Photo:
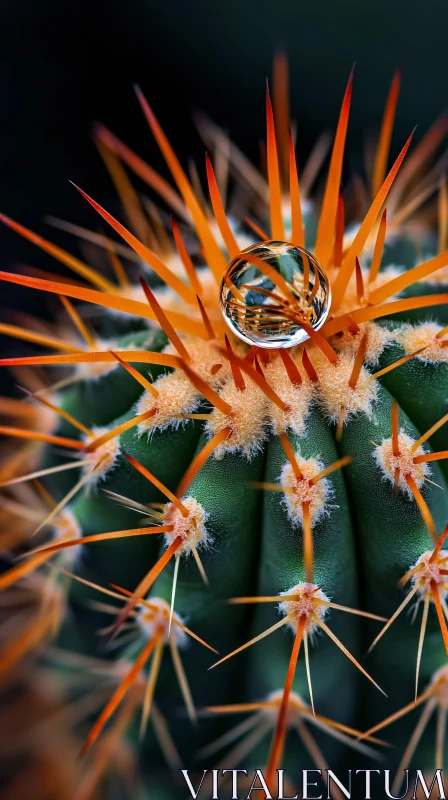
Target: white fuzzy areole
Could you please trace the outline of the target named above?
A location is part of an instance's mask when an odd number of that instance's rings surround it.
[[[113,469],[115,465],[120,452],[119,437],[116,436],[97,448],[97,449],[87,455],[85,462],[84,473],[91,473],[89,483],[93,485],[97,484],[109,471]],[[108,427],[93,427],[92,432],[95,439],[110,431]],[[90,442],[90,438],[85,437],[86,444]]]
[[[73,540],[78,539],[82,542],[82,530],[77,520],[69,508],[65,508],[63,512],[57,515],[52,524],[53,536],[54,544],[63,540]],[[58,554],[58,566],[69,569],[75,561],[77,555],[75,546],[60,550]]]
[[[209,548],[212,542],[212,539],[207,530],[206,525],[208,514],[200,503],[193,496],[188,496],[182,499],[182,504],[188,513],[184,516],[181,511],[172,504],[168,505],[165,513],[164,524],[168,524],[173,525],[173,530],[164,534],[167,547],[171,545],[179,536],[183,539],[182,543],[177,551],[178,554],[188,556],[194,547],[197,551],[202,548]]]
[[[218,344],[217,340],[209,340],[205,341],[196,337],[189,336],[181,337],[183,342],[190,357],[188,364],[191,368],[196,373],[211,386],[216,389],[222,386],[231,376],[231,371],[228,359],[218,351]],[[177,350],[170,343],[162,352],[174,355],[178,355]],[[214,369],[219,364],[220,368],[216,373]]]
[[[329,602],[329,599],[322,590],[313,584],[304,582],[294,586],[281,594],[286,596],[295,595],[298,599],[283,601],[279,603],[278,610],[285,616],[292,614],[292,618],[287,624],[294,634],[297,632],[299,622],[302,617],[306,617],[305,629],[308,635],[313,635],[319,628],[318,622],[313,618],[313,614],[322,620],[328,612],[328,606],[324,604]]]
[[[173,637],[178,647],[185,648],[188,643],[188,638],[186,633],[175,622],[183,624],[182,618],[173,610],[171,630],[169,626],[170,612],[170,607],[168,603],[161,598],[155,598],[151,597],[147,600],[151,607],[144,606],[140,608],[137,617],[137,622],[147,639],[150,640],[160,631],[164,642],[168,643],[170,637]]]
[[[412,580],[413,586],[418,585],[418,592],[422,597],[431,592],[431,583],[436,583],[441,600],[445,599],[448,593],[444,586],[446,582],[446,576],[441,574],[441,570],[446,570],[448,561],[448,551],[442,549],[433,560],[433,551],[425,551],[417,560],[411,568],[421,567],[419,571],[413,576]]]
[[[202,401],[202,396],[192,384],[186,374],[179,369],[158,378],[153,384],[158,394],[156,398],[151,394],[145,391],[141,396],[136,406],[136,414],[141,414],[152,409],[156,409],[156,414],[138,425],[138,435],[151,432],[156,429],[161,430],[171,427],[175,429],[186,422],[178,415],[196,412]],[[226,358],[220,355],[216,348],[216,341],[204,341],[195,337],[183,337],[183,341],[190,357],[189,365],[191,369],[210,385],[215,390],[224,385],[231,375],[230,367]],[[162,352],[178,356],[177,351],[170,343]]]
[[[313,397],[313,388],[307,376],[303,376],[301,385],[292,384],[281,359],[277,357],[268,364],[265,369],[265,377],[268,382],[287,406],[288,410],[284,411],[271,401],[268,401],[268,411],[270,419],[270,426],[274,434],[279,434],[290,430],[297,435],[304,434],[306,423]]]
[[[399,455],[393,455],[393,449],[392,438],[386,438],[373,450],[373,456],[382,473],[382,477],[393,485],[395,485],[395,472],[398,468],[399,472],[397,483],[398,488],[402,491],[411,499],[413,499],[413,495],[405,479],[407,475],[411,476],[419,488],[423,485],[425,478],[432,473],[429,466],[426,462],[415,464],[413,458],[426,452],[420,447],[413,451],[412,448],[416,440],[409,436],[404,430],[400,430],[398,436],[398,443]]]
[[[250,459],[259,451],[267,437],[267,416],[268,402],[264,393],[248,379],[243,391],[237,388],[231,379],[223,388],[220,393],[221,398],[230,405],[232,410],[227,416],[218,409],[213,410],[207,423],[208,430],[213,435],[226,428],[230,428],[230,436],[213,452],[216,458],[222,457],[225,452],[235,453],[240,452]]]
[[[46,406],[38,404],[34,408],[36,416],[34,424],[35,428],[40,431],[38,432],[51,434],[56,432],[60,419],[59,415],[54,411]],[[60,402],[59,397],[46,394],[46,399],[50,400],[54,405],[59,406]]]
[[[291,691],[289,697],[287,713],[287,725],[291,726],[295,724],[297,720],[301,715],[301,708],[309,709],[308,705],[297,692]],[[271,705],[265,706],[261,709],[262,716],[271,717],[276,720],[278,716],[278,712],[282,702],[284,694],[284,688],[271,692],[266,696],[264,702]]]
[[[332,364],[321,352],[313,350],[313,356],[312,360],[318,375],[319,381],[316,385],[317,402],[322,410],[333,423],[337,423],[340,417],[342,407],[345,421],[360,413],[371,415],[373,406],[377,398],[378,390],[377,382],[371,379],[371,374],[363,365],[354,390],[349,384],[355,360],[353,355],[345,353],[340,353],[336,364]]]
[[[145,413],[155,408],[157,413],[138,425],[138,435],[149,434],[156,429],[163,430],[171,427],[175,429],[186,422],[178,415],[196,412],[200,402],[200,396],[190,382],[184,373],[177,371],[162,376],[153,384],[158,393],[157,398],[147,391],[142,392],[136,406],[136,416]]]
[[[394,342],[394,334],[385,327],[372,322],[359,324],[359,332],[353,334],[348,330],[342,331],[331,338],[331,344],[338,353],[344,353],[350,356],[355,357],[361,342],[361,338],[367,334],[367,343],[364,361],[368,366],[374,367],[378,365],[379,359],[385,348]]]
[[[402,346],[406,353],[412,353],[422,348],[426,348],[416,356],[419,360],[436,364],[448,362],[448,346],[443,346],[443,338],[447,337],[437,338],[437,334],[442,330],[441,326],[434,322],[427,322],[419,325],[404,324],[399,330],[395,332],[395,340]]]
[[[330,481],[324,477],[312,485],[309,481],[324,469],[324,465],[315,458],[305,459],[301,457],[299,452],[295,454],[297,463],[303,475],[303,479],[297,479],[289,460],[284,466],[278,480],[280,485],[293,488],[293,493],[285,492],[283,496],[283,503],[287,509],[288,515],[294,526],[303,525],[303,503],[309,503],[311,523],[315,523],[323,516],[329,513],[327,503],[333,493]]]

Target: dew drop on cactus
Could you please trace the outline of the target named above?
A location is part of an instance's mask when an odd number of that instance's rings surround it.
[[[314,256],[303,248],[283,241],[271,241],[254,244],[231,261],[221,283],[221,307],[225,320],[234,334],[248,344],[266,348],[286,348],[299,345],[309,338],[308,328],[317,330],[324,324],[329,312],[331,300],[330,288],[326,274]]]

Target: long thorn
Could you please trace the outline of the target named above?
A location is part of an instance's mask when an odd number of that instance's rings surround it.
[[[412,446],[411,450],[414,452],[437,431],[441,427],[448,422],[448,413],[443,416],[420,437]]]
[[[394,613],[387,623],[382,629],[373,642],[369,648],[368,652],[370,653],[371,651],[376,645],[389,628],[398,617],[408,604],[419,589],[419,584],[416,584],[408,594],[398,608]]]
[[[282,700],[278,716],[267,767],[266,779],[268,785],[272,785],[274,776],[277,769],[280,765],[283,751],[286,734],[288,705],[301,644],[305,630],[306,622],[306,617],[302,616],[299,621],[292,650],[285,683]]]
[[[178,352],[181,358],[188,362],[190,361],[190,357],[188,351],[166,316],[149,286],[147,282],[141,277],[140,280],[142,287],[149,304],[159,323],[169,339]]]
[[[153,567],[149,571],[141,581],[133,593],[129,595],[129,599],[127,603],[117,616],[117,619],[112,628],[111,634],[112,638],[115,637],[121,627],[135,607],[148,592],[151,587],[168,562],[175,554],[182,543],[182,539],[179,535],[165,551]]]
[[[157,390],[149,380],[135,369],[132,365],[126,362],[115,352],[111,350],[111,354],[118,362],[148,393],[152,394],[153,397],[157,398],[159,394]]]
[[[176,497],[183,497],[194,479],[213,451],[229,437],[231,430],[228,426],[220,431],[212,437],[195,457],[182,478],[177,488],[176,493]]]
[[[110,225],[114,228],[117,232],[142,259],[146,263],[154,270],[165,283],[169,286],[187,303],[192,303],[194,299],[191,289],[184,283],[150,250],[86,193],[72,182],[72,184],[87,201],[105,220]]]
[[[418,646],[416,666],[415,685],[415,700],[417,700],[418,692],[418,684],[420,668],[421,659],[427,623],[429,607],[430,597],[431,597],[428,591],[425,596],[421,626]]]
[[[170,635],[173,616],[176,590],[178,574],[180,559],[180,555],[177,553],[175,557],[175,563],[173,577],[171,597],[170,608],[169,622],[168,633],[168,638]]]
[[[195,724],[197,720],[196,712],[187,678],[185,673],[177,644],[174,637],[171,637],[169,641],[174,666],[176,675],[187,710],[190,719],[193,724]]]
[[[266,89],[266,114],[267,136],[267,165],[269,189],[271,234],[273,239],[284,241],[284,229],[281,205],[281,195],[280,178],[275,126],[272,106],[270,98],[269,89],[267,84]]]
[[[140,671],[145,665],[157,643],[157,637],[155,636],[148,642],[139,655],[131,669],[113,695],[111,699],[101,714],[92,728],[82,748],[80,756],[84,755],[99,736],[104,726],[116,709],[137,677]]]
[[[145,467],[141,464],[132,456],[124,452],[123,454],[127,460],[138,472],[158,489],[171,501],[184,517],[188,516],[188,511],[175,494],[174,494],[163,484]]]
[[[256,643],[272,633],[293,619],[294,614],[290,614],[281,620],[276,623],[265,631],[221,659],[210,667],[209,669],[212,669],[238,653]]]
[[[140,728],[140,739],[142,739],[146,732],[148,719],[151,712],[151,708],[162,659],[164,647],[164,642],[159,631],[158,637],[156,634],[158,640],[153,655],[144,698],[143,705]]]
[[[374,197],[377,194],[385,178],[394,123],[400,88],[401,78],[401,73],[398,69],[393,78],[388,95],[383,117],[379,139],[376,153],[372,178],[372,193]]]
[[[304,644],[305,662],[308,686],[311,706],[313,715],[315,716],[315,712],[313,692],[312,687],[311,675],[309,659],[309,653],[308,636],[305,630],[304,637]]]
[[[312,583],[313,579],[313,540],[311,523],[310,506],[309,502],[302,503],[303,519],[303,539],[304,557],[306,577],[306,583]]]
[[[420,491],[413,477],[409,474],[405,476],[405,480],[414,497],[434,543],[437,543],[438,538],[433,518],[429,508]]]
[[[447,654],[448,654],[448,629],[446,620],[443,611],[441,604],[439,590],[436,582],[432,579],[431,584],[431,591],[434,601],[436,609],[441,631],[444,643]]]
[[[316,614],[312,614],[314,619],[322,629],[332,640],[347,657],[362,673],[383,695],[387,697],[386,693],[381,688],[371,677],[342,643],[325,623]]]

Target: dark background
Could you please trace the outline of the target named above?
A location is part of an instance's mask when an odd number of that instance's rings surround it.
[[[67,182],[72,178],[93,192],[106,192],[107,179],[89,137],[93,120],[101,119],[153,162],[159,159],[132,92],[133,81],[141,85],[181,155],[194,154],[201,162],[203,149],[188,118],[191,109],[202,108],[229,131],[251,156],[257,159],[259,141],[264,135],[264,79],[271,73],[273,51],[284,46],[290,58],[293,113],[299,124],[300,150],[306,153],[316,133],[326,126],[334,126],[351,64],[356,61],[355,93],[350,130],[354,145],[360,146],[361,132],[377,128],[394,68],[401,66],[404,74],[395,137],[402,141],[417,123],[420,135],[447,104],[447,55],[448,5],[440,0],[315,1],[306,3],[292,0],[107,0],[3,0],[0,13],[1,117],[0,141],[1,207],[30,221],[50,212],[83,216],[84,209]],[[1,253],[10,252],[10,237],[1,236]]]
[[[256,162],[264,132],[264,80],[271,73],[272,55],[278,47],[287,50],[291,68],[292,109],[299,128],[299,159],[307,153],[316,134],[326,127],[334,128],[345,85],[352,63],[356,61],[354,102],[351,115],[349,141],[354,158],[361,152],[365,133],[378,130],[389,84],[397,65],[403,68],[403,81],[393,145],[394,154],[417,123],[417,139],[446,105],[448,5],[440,0],[379,0],[375,2],[324,0],[303,3],[296,0],[132,0],[125,2],[89,0],[3,0],[0,13],[1,124],[0,129],[0,209],[60,242],[62,235],[43,224],[44,214],[53,214],[95,227],[97,218],[67,181],[74,180],[103,203],[113,202],[111,183],[90,139],[92,121],[100,119],[159,169],[164,170],[161,158],[142,117],[131,84],[140,83],[183,160],[193,154],[202,172],[204,148],[190,120],[191,111],[199,107],[228,129],[234,139]],[[0,229],[1,268],[23,261],[54,269],[52,261],[8,230]],[[1,287],[0,308],[13,302],[27,302],[27,292]]]

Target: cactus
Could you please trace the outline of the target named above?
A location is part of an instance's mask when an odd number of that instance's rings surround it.
[[[17,705],[30,696],[42,712],[12,750],[27,757],[14,778],[32,776],[35,759],[47,780],[42,797],[62,796],[58,759],[70,760],[68,797],[187,797],[188,789],[179,769],[187,766],[194,786],[200,785],[204,768],[263,768],[263,774],[241,782],[241,798],[264,784],[277,797],[277,769],[284,768],[284,792],[294,793],[304,767],[338,772],[382,765],[396,774],[393,793],[403,791],[403,769],[415,765],[430,773],[443,766],[448,688],[448,583],[446,429],[448,418],[447,240],[448,208],[446,182],[429,163],[448,129],[443,117],[408,155],[411,136],[386,172],[400,77],[392,82],[369,183],[370,195],[340,190],[353,75],[345,91],[321,203],[311,189],[327,153],[320,139],[299,179],[289,128],[285,64],[279,58],[275,116],[267,93],[267,182],[214,124],[202,119],[199,129],[216,158],[206,164],[210,202],[195,177],[187,178],[145,97],[137,91],[143,113],[172,173],[174,187],[102,126],[95,130],[97,144],[123,203],[126,227],[80,189],[80,193],[120,238],[108,238],[59,221],[54,224],[101,246],[97,269],[3,215],[2,221],[69,269],[76,277],[2,272],[1,280],[59,297],[61,308],[52,324],[32,319],[0,325],[1,332],[50,351],[2,359],[25,386],[25,398],[1,398],[5,452],[1,472],[4,563],[0,586],[5,628],[0,677],[17,682]],[[254,200],[239,220],[225,213],[227,170]],[[172,239],[166,231],[166,213],[147,200],[143,208],[128,176],[130,171],[145,181],[172,213]],[[438,237],[432,212],[421,211],[436,182]],[[262,276],[256,306],[244,281]],[[291,259],[300,264],[300,291],[289,274]],[[212,796],[211,773],[206,773],[199,796]],[[330,797],[340,800],[343,790],[333,781]],[[100,269],[107,257],[114,281]],[[301,342],[290,347],[292,327]],[[227,797],[232,784],[220,776]]]

